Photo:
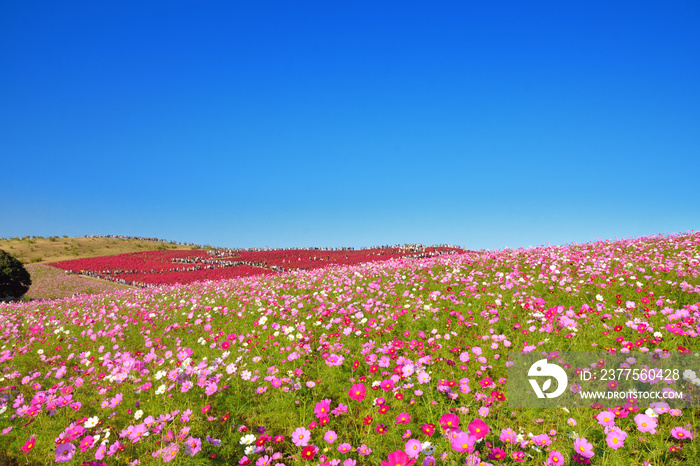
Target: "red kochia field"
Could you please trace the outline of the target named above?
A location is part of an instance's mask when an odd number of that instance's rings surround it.
[[[141,286],[171,284],[184,284],[207,280],[216,280],[297,270],[309,270],[323,268],[329,265],[351,265],[403,257],[430,257],[445,254],[452,254],[465,251],[454,247],[435,247],[413,248],[388,247],[357,250],[288,249],[282,250],[239,251],[233,250],[199,250],[155,251],[138,252],[109,256],[62,261],[50,265],[70,272],[83,274],[131,285]]]

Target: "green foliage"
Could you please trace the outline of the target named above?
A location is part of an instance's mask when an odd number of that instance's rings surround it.
[[[20,261],[10,254],[0,249],[0,300],[9,297],[18,298],[22,296],[28,291],[31,284],[31,277]]]

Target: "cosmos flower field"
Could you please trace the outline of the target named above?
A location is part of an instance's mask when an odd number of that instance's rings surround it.
[[[320,465],[367,466],[540,464],[649,465],[700,464],[697,440],[700,410],[628,399],[609,411],[595,406],[584,409],[512,409],[507,398],[509,353],[600,350],[611,352],[678,352],[689,358],[698,358],[700,326],[700,233],[529,249],[473,252],[420,259],[400,258],[379,262],[123,291],[40,302],[0,304],[0,464],[137,464]],[[700,390],[700,381],[686,375],[689,383]]]

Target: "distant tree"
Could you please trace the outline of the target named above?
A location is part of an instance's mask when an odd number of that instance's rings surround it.
[[[10,297],[15,298],[19,298],[26,293],[31,285],[31,279],[30,275],[21,262],[13,256],[0,249],[0,299],[4,299]]]

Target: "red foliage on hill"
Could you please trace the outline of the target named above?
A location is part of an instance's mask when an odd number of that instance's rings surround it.
[[[351,265],[365,262],[380,261],[407,256],[416,257],[425,257],[448,253],[464,252],[462,249],[451,247],[390,247],[355,250],[296,249],[274,250],[209,250],[149,251],[57,262],[51,265],[71,273],[77,273],[129,285],[144,286],[179,283],[183,284],[198,281],[224,279],[261,274],[278,273],[293,270],[305,270],[321,268],[331,265]]]

